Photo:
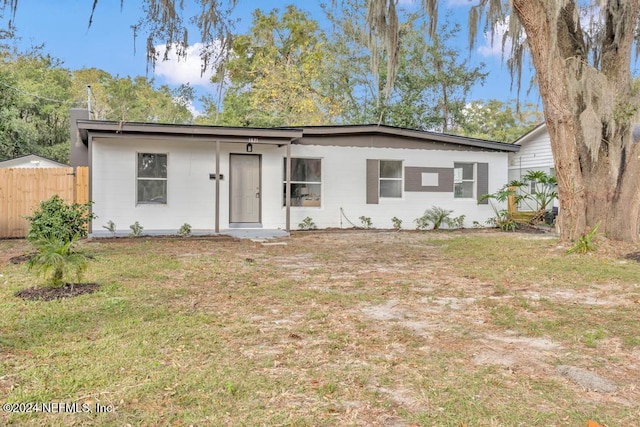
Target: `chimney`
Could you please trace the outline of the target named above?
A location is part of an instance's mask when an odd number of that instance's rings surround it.
[[[77,125],[77,120],[85,120],[89,119],[89,111],[86,109],[70,109],[70,162],[72,167],[85,166],[89,166],[88,151],[88,146],[82,142]]]

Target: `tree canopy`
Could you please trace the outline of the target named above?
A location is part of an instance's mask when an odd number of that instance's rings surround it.
[[[327,64],[331,61],[327,56],[325,35],[319,28],[318,23],[293,6],[288,6],[282,14],[276,9],[266,14],[259,10],[254,11],[252,28],[245,34],[237,35],[234,39],[229,59],[223,65],[225,73],[218,73],[231,81],[225,97],[222,122],[229,125],[256,126],[286,126],[327,124],[339,113],[340,105],[331,97],[332,93],[322,87]]]
[[[329,40],[328,48],[332,59],[327,80],[331,80],[331,86],[337,88],[343,99],[343,123],[377,123],[419,129],[437,130],[445,132],[452,131],[460,121],[464,120],[463,109],[468,100],[468,95],[471,88],[484,82],[483,65],[471,66],[456,49],[449,47],[460,30],[458,26],[447,23],[440,26],[438,36],[429,41],[424,38],[425,21],[415,14],[408,15],[399,32],[400,48],[397,55],[398,64],[393,87],[387,91],[389,78],[388,69],[389,56],[372,49],[365,31],[366,19],[366,5],[357,1],[345,0],[340,11],[326,7],[326,13],[334,29]]]
[[[69,108],[88,106],[87,85],[91,85],[91,106],[92,118],[104,120],[180,123],[189,123],[193,121],[190,105],[194,93],[188,85],[172,89],[167,86],[154,87],[154,82],[144,77],[128,78],[114,77],[102,70],[94,69],[68,70],[56,59],[36,49],[26,53],[17,53],[0,48],[0,161],[28,154],[37,154],[63,163],[68,162],[69,150]]]

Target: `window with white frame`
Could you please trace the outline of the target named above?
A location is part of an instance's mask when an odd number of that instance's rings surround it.
[[[167,204],[167,154],[147,153],[137,153],[137,204]]]
[[[454,163],[454,198],[474,198],[475,176],[475,163]]]
[[[402,161],[390,160],[379,160],[379,198],[402,198],[402,184],[403,180]]]
[[[322,185],[322,163],[321,159],[303,158],[291,158],[291,206],[321,207]],[[286,158],[284,159],[283,194],[283,206],[286,206]]]

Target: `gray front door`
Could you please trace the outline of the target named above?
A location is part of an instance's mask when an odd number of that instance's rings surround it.
[[[260,223],[261,192],[260,171],[260,155],[230,154],[230,223]]]

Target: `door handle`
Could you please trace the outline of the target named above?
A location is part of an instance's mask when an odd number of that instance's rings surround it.
[[[260,198],[260,194],[258,191],[256,194],[256,198]]]

